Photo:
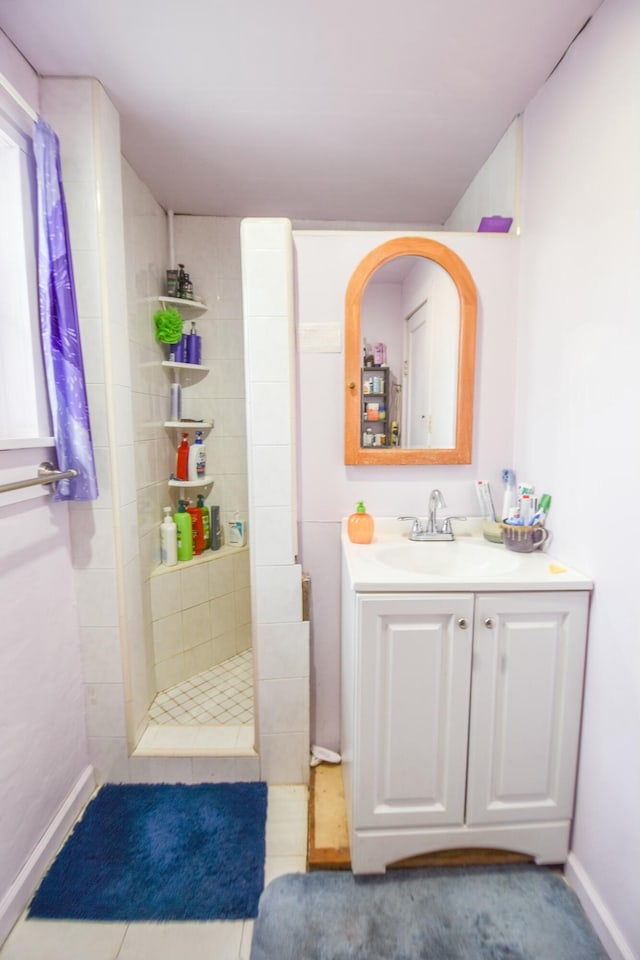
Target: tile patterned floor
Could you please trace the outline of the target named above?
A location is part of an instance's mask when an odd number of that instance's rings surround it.
[[[249,960],[254,921],[220,921],[205,923],[84,923],[59,921],[27,920],[22,916],[0,950],[0,960],[186,960]],[[307,787],[299,785],[269,787],[266,835],[265,886],[281,874],[306,871]]]
[[[239,725],[253,723],[253,656],[250,650],[232,657],[216,666],[158,694],[150,708],[149,715],[150,721],[155,724],[192,724]]]

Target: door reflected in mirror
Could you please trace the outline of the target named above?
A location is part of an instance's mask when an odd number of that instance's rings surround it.
[[[460,302],[456,287],[449,273],[435,261],[417,256],[403,256],[387,262],[373,273],[362,294],[361,327],[363,343],[362,391],[363,397],[361,446],[397,446],[403,448],[454,449],[456,437],[458,347],[459,342]]]
[[[345,327],[345,464],[471,463],[476,309],[475,285],[463,261],[449,248],[439,242],[415,237],[405,237],[387,242],[374,249],[357,267],[347,289]]]

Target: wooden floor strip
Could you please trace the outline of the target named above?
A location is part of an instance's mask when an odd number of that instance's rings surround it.
[[[347,869],[351,867],[344,793],[341,765],[322,763],[310,770],[308,847],[307,870]],[[527,862],[533,859],[527,855],[499,850],[479,848],[461,848],[420,855],[391,864],[389,868],[437,866],[465,866],[470,865]]]

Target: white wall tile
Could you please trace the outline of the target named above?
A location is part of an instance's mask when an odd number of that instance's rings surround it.
[[[260,735],[260,768],[261,778],[265,780],[270,784],[303,784],[308,782],[309,774],[309,744],[308,735],[301,733]]]
[[[165,690],[183,681],[188,675],[186,671],[184,659],[184,655],[182,652],[168,660],[160,661],[156,660],[155,669],[156,682],[158,691]]]
[[[209,601],[210,613],[211,635],[214,640],[224,634],[233,631],[235,627],[235,599],[233,593],[231,593]]]
[[[182,612],[180,611],[153,622],[153,641],[156,664],[170,659],[182,653],[184,648]]]
[[[82,664],[83,664],[83,675],[85,683],[122,683],[122,658],[119,630],[115,627],[82,627],[80,631]]]
[[[124,783],[129,782],[129,768],[128,745],[125,737],[106,736],[108,737],[89,737],[89,743],[90,755],[98,786],[107,783]]]
[[[249,393],[251,406],[248,424],[248,433],[251,443],[263,445],[272,444],[288,445],[290,441],[292,412],[290,390],[287,383],[252,382],[249,386]]]
[[[309,683],[307,678],[292,678],[288,679],[259,680],[260,728],[262,734],[299,732],[308,730],[309,706]]]
[[[284,506],[291,507],[292,497],[292,465],[290,448],[285,445],[267,445],[255,444],[252,450],[254,506],[258,507],[269,506]]]
[[[288,294],[290,283],[289,265],[287,254],[279,250],[249,250],[243,260],[243,289],[246,315],[250,317],[287,315],[288,310]]]
[[[210,615],[210,607],[209,602],[205,602],[189,608],[182,611],[183,642],[183,649],[186,650],[196,647],[210,640],[212,635],[212,629]]]
[[[208,564],[209,586],[209,595],[212,600],[232,592],[235,586],[234,579],[234,558],[231,556],[221,556]]]
[[[305,678],[309,676],[309,622],[269,624],[259,624],[256,629],[260,653],[259,660],[259,679],[268,679],[292,677],[300,677]]]
[[[247,323],[247,368],[250,381],[288,381],[290,373],[289,326],[288,317],[284,314],[272,317],[249,317]]]
[[[138,536],[138,523],[137,502],[133,500],[120,508],[120,526],[121,548],[121,556],[123,564],[127,565],[137,556],[139,551]]]
[[[296,622],[301,620],[302,610],[301,583],[301,568],[297,565],[292,566],[280,566],[258,567],[256,571],[256,606],[258,623]]]
[[[120,683],[98,683],[85,685],[85,701],[87,725],[87,730],[90,737],[122,737],[126,735],[123,685]]]
[[[113,520],[113,512],[108,509],[95,508],[91,510],[70,510],[70,528],[73,563],[75,569],[113,569],[115,565],[115,550]]]
[[[185,609],[208,601],[210,596],[209,591],[209,568],[212,564],[200,565],[180,570],[180,574],[182,593],[182,604]]]
[[[78,603],[78,610],[79,622],[81,626],[118,626],[118,607],[115,574],[114,570],[98,570],[84,569],[75,571],[74,578]]]
[[[272,507],[256,507],[254,509],[254,531],[253,531],[255,559],[256,564],[264,566],[282,564],[292,564],[295,560],[293,530],[291,520],[291,508],[286,506]]]
[[[227,631],[213,637],[212,643],[213,649],[213,663],[217,664],[232,657],[238,652],[236,638],[237,633],[236,628],[232,628]]]
[[[176,569],[174,573],[164,573],[160,576],[151,578],[149,582],[151,589],[151,615],[154,620],[158,620],[172,613],[179,613],[182,609],[182,584],[180,570]]]

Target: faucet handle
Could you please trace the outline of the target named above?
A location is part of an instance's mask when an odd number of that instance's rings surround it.
[[[421,522],[419,518],[414,516],[401,516],[396,519],[403,521],[411,520],[413,523],[411,535],[414,537],[417,536],[423,532]]]
[[[441,531],[443,533],[452,533],[451,522],[453,520],[466,520],[469,518],[465,516],[449,516],[443,519]]]

